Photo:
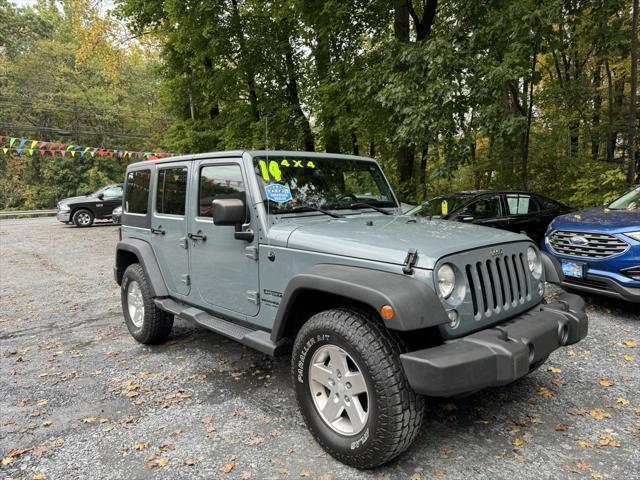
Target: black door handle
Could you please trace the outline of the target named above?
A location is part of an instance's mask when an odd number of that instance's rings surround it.
[[[158,228],[153,228],[152,226],[151,231],[151,233],[154,234],[158,234],[163,235],[166,233],[165,230],[161,229],[160,227]]]
[[[189,239],[196,240],[206,241],[207,237],[205,234],[196,233],[198,234],[191,233],[187,233],[189,234],[187,235]]]

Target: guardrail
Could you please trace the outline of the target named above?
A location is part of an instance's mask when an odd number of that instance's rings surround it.
[[[55,209],[51,209],[49,210],[35,210],[13,211],[0,211],[0,218],[12,218],[24,216],[30,217],[33,216],[44,216],[55,215],[58,211]]]

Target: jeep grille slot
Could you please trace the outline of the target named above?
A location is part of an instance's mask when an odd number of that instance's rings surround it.
[[[549,243],[552,249],[559,254],[581,258],[605,259],[625,252],[629,248],[629,244],[618,238],[612,235],[601,233],[563,231],[559,230],[552,233],[549,238]]]
[[[525,266],[523,253],[518,253],[503,256],[495,259],[466,265],[464,270],[471,295],[474,317],[478,320],[523,303],[530,299],[531,293],[530,279]]]

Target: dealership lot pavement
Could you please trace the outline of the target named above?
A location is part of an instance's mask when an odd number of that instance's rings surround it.
[[[121,316],[119,290],[111,275],[117,228],[106,224],[83,230],[46,219],[0,221],[0,478],[226,478],[419,479],[632,478],[640,469],[640,307],[589,297],[590,334],[584,342],[555,353],[542,369],[510,386],[487,390],[463,399],[430,400],[421,438],[399,460],[373,471],[356,471],[328,457],[310,436],[299,415],[290,384],[288,357],[273,359],[178,319],[168,343],[153,348],[137,344],[129,335]]]

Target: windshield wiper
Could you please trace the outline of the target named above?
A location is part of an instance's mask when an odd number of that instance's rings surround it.
[[[352,209],[369,208],[373,209],[386,215],[392,215],[392,212],[387,211],[382,208],[368,203],[362,202],[357,202],[359,203],[354,203],[349,205],[348,208]]]
[[[345,218],[345,216],[341,214],[336,213],[323,209],[317,207],[305,206],[296,207],[291,209],[283,210],[274,212],[274,213],[285,214],[291,213],[310,212],[312,211],[319,212],[334,218]]]

